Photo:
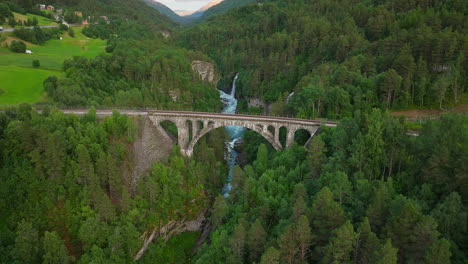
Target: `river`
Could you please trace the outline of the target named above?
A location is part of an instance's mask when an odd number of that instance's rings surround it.
[[[222,192],[224,197],[228,197],[232,186],[231,184],[233,175],[232,174],[234,166],[236,165],[238,153],[234,149],[236,142],[242,139],[244,132],[246,128],[239,126],[226,126],[225,128],[230,138],[226,143],[227,149],[226,157],[229,167],[229,172],[227,180],[223,188]],[[224,105],[222,113],[231,114],[236,114],[237,106],[237,101],[235,98],[236,86],[236,82],[238,78],[238,74],[236,74],[232,84],[231,93],[227,95],[224,91],[220,91],[220,97]]]

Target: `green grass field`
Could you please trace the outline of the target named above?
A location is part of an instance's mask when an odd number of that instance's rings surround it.
[[[42,83],[49,75],[61,75],[61,72],[46,70],[42,69],[26,68],[15,66],[0,66],[0,105],[9,105],[23,103],[33,103],[41,100],[43,91]]]
[[[98,39],[90,39],[83,35],[80,28],[74,28],[75,32],[75,39],[65,35],[62,40],[49,40],[45,45],[39,46],[27,46],[34,54],[20,54],[11,52],[8,48],[0,48],[0,66],[15,65],[25,67],[32,67],[32,60],[40,60],[41,68],[52,70],[61,70],[63,62],[66,59],[75,56],[94,57],[103,52],[106,44],[105,41]]]
[[[16,21],[25,21],[29,18],[32,21],[34,17],[36,17],[38,21],[38,25],[40,26],[55,25],[57,24],[54,20],[44,17],[32,14],[29,14],[29,13],[25,15],[19,13],[13,12],[14,17]],[[12,27],[7,24],[9,23],[5,23],[1,25],[5,28],[10,28]]]
[[[44,100],[42,84],[43,80],[52,75],[60,75],[62,69],[63,61],[74,56],[94,57],[103,52],[106,44],[104,40],[88,38],[81,33],[81,28],[75,27],[75,38],[70,38],[67,33],[63,36],[63,40],[49,40],[43,46],[33,45],[28,45],[28,47],[34,54],[22,54],[14,53],[4,47],[0,47],[0,90],[0,105],[11,104],[16,104],[24,102],[32,103]],[[41,66],[38,70],[32,67],[32,61],[36,59],[40,61]]]

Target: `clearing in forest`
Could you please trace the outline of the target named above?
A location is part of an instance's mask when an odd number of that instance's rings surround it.
[[[49,75],[62,75],[62,69],[63,61],[74,56],[94,57],[103,52],[107,41],[89,38],[82,34],[80,27],[73,27],[75,34],[75,38],[70,37],[66,32],[62,37],[62,40],[55,39],[47,41],[44,45],[33,45],[27,42],[27,48],[33,52],[32,54],[14,53],[4,46],[7,43],[11,42],[11,40],[16,39],[9,34],[6,40],[0,44],[0,90],[0,105],[11,104],[16,104],[24,102],[32,103],[44,100],[42,83]],[[33,60],[40,60],[40,69],[33,68],[32,63]]]

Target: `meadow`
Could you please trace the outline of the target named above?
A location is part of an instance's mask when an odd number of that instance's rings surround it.
[[[46,99],[42,94],[42,81],[51,75],[58,75],[62,74],[62,65],[64,60],[76,56],[93,57],[103,52],[106,44],[104,40],[88,38],[82,34],[80,27],[74,27],[75,35],[74,39],[65,33],[62,40],[49,40],[43,45],[34,45],[27,42],[27,48],[33,52],[32,54],[21,54],[12,52],[2,44],[0,50],[0,84],[0,105],[18,104],[24,102],[32,103],[42,101]],[[41,65],[39,69],[32,68],[32,60],[39,60]],[[4,43],[7,43],[14,39],[10,35]]]
[[[41,69],[27,68],[16,66],[0,66],[0,88],[0,105],[10,105],[22,103],[32,103],[40,101],[43,97],[42,81],[51,75],[59,75],[63,73],[59,72]]]
[[[57,25],[57,23],[52,19],[45,17],[33,14],[26,14],[26,15],[14,12],[13,13],[14,17],[16,21],[26,21],[29,19],[32,21],[35,17],[38,21],[38,25],[41,26]],[[11,28],[11,26],[6,22],[0,24],[2,26],[6,29],[7,28]]]

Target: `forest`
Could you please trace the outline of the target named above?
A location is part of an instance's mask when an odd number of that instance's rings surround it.
[[[411,107],[443,106],[460,103],[465,98],[467,78],[466,41],[467,5],[461,0],[439,1],[336,1],[332,0],[308,1],[269,1],[236,9],[224,15],[213,17],[206,22],[180,32],[178,41],[182,46],[201,51],[215,60],[223,76],[229,76],[234,72],[240,72],[239,87],[241,99],[259,98],[272,105],[271,112],[278,115],[295,114],[305,118],[326,117],[337,119],[351,116],[355,110],[367,110],[373,107],[385,109],[397,109]],[[289,105],[285,105],[286,97],[293,92]]]
[[[395,110],[420,109],[445,109],[467,103],[468,50],[466,29],[468,8],[464,0],[370,0],[366,1],[348,0],[258,0],[241,7],[229,0],[207,13],[209,17],[194,25],[181,27],[140,0],[45,0],[44,4],[53,4],[71,11],[81,10],[85,17],[108,15],[110,23],[98,19],[81,31],[89,38],[106,40],[105,51],[93,58],[77,56],[63,61],[63,74],[52,75],[43,81],[44,103],[11,105],[0,112],[0,263],[198,263],[269,263],[449,264],[463,264],[468,262],[468,115],[449,113],[413,124],[390,113]],[[239,112],[260,113],[308,119],[325,118],[338,121],[337,127],[322,127],[308,143],[308,133],[299,133],[296,144],[279,152],[257,133],[247,130],[240,145],[238,163],[233,170],[232,189],[227,196],[220,193],[228,178],[228,165],[225,159],[228,134],[221,128],[210,132],[197,143],[193,158],[183,157],[175,144],[168,158],[152,164],[151,169],[135,178],[136,165],[134,144],[142,135],[144,120],[124,115],[115,110],[110,117],[98,117],[96,108],[161,109],[220,112],[223,106],[217,89],[228,90],[236,73]],[[198,219],[201,214],[206,220],[209,232],[202,244],[197,244],[203,232],[186,232],[167,239],[160,237],[148,244],[143,256],[136,260],[151,235],[173,223]],[[64,32],[64,28],[15,30],[14,36],[40,45]],[[32,0],[0,0],[0,21],[11,17],[10,11],[25,13],[36,12]],[[191,67],[194,60],[213,64],[219,82],[207,82]],[[65,114],[58,110],[63,107],[85,107],[90,109],[86,115]],[[253,98],[265,102],[265,109],[250,108],[247,102]],[[175,139],[177,134],[175,126],[164,126]],[[418,128],[408,134],[409,125]]]

